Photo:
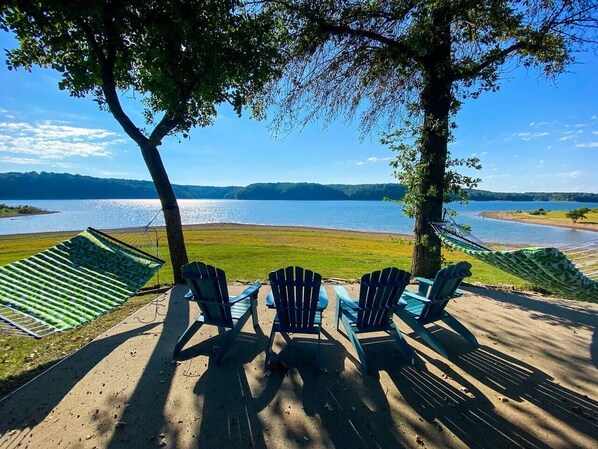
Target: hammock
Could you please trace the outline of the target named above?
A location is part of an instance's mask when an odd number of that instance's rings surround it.
[[[552,247],[533,247],[514,250],[493,250],[489,248],[467,231],[453,222],[432,223],[433,229],[442,241],[450,247],[454,248],[551,292],[566,298],[598,303],[598,240],[590,241],[583,245],[566,247],[559,249]]]
[[[137,292],[163,265],[164,261],[93,228],[89,228],[79,234],[33,256],[0,267],[0,332],[40,337],[78,327],[95,319],[123,303]]]

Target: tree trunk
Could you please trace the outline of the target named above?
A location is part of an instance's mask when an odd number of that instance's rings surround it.
[[[411,270],[412,275],[433,278],[441,266],[441,243],[430,224],[441,220],[442,216],[446,166],[448,151],[449,127],[449,119],[452,100],[452,84],[450,68],[451,57],[450,48],[450,20],[440,12],[434,17],[431,32],[430,50],[424,64],[424,85],[420,97],[421,104],[424,114],[424,120],[419,142],[421,179],[421,202],[416,209],[414,230],[415,238]]]
[[[171,262],[173,268],[174,282],[177,284],[184,283],[181,274],[181,266],[187,263],[188,259],[184,239],[181,218],[177,200],[157,148],[150,145],[140,145],[141,151],[157,191],[161,204],[164,215]]]

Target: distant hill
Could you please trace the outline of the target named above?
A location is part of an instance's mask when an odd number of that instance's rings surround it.
[[[158,197],[152,182],[146,181],[106,178],[97,178],[88,176],[42,172],[34,172],[22,173],[0,173],[0,200],[57,199],[153,199]],[[309,200],[365,200],[378,201],[385,198],[398,199],[402,198],[406,190],[404,186],[396,183],[347,185],[348,184],[333,184],[327,185],[312,183],[255,183],[244,187],[238,186],[228,186],[224,187],[177,185],[172,186],[178,198],[183,199]],[[521,201],[565,201],[598,202],[598,193],[504,193],[479,190],[470,190],[469,195],[470,200],[485,201],[498,200]]]

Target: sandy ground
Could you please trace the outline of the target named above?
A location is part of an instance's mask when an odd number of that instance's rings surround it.
[[[590,222],[583,222],[583,221],[575,223],[571,222],[557,222],[550,220],[538,218],[517,217],[508,212],[481,212],[480,216],[487,218],[509,221],[513,221],[540,225],[584,230],[598,232],[598,223]]]
[[[216,328],[202,328],[173,363],[172,350],[179,335],[197,314],[197,306],[182,299],[187,289],[179,286],[101,336],[0,403],[0,448],[150,448],[154,447],[205,448],[427,448],[462,447],[497,448],[595,448],[598,437],[598,305],[469,287],[465,296],[450,303],[448,309],[477,336],[481,346],[476,349],[442,325],[431,327],[448,350],[452,361],[445,360],[413,336],[405,325],[399,324],[419,357],[415,368],[408,366],[393,340],[385,334],[362,335],[371,373],[363,374],[345,334],[333,328],[334,297],[332,287],[327,287],[331,303],[325,314],[322,347],[322,373],[315,368],[315,339],[294,335],[290,345],[279,335],[274,346],[280,360],[288,366],[288,372],[263,373],[264,350],[274,313],[263,305],[268,286],[260,291],[260,327],[254,330],[249,321],[218,367],[213,364],[214,351],[221,341]],[[239,293],[244,286],[233,285],[230,293]]]

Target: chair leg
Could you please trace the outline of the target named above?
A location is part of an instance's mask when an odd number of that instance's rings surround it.
[[[445,312],[446,316],[443,321],[450,327],[460,335],[471,343],[476,349],[479,345],[475,336],[462,324],[451,315]]]
[[[217,365],[220,361],[240,331],[248,320],[251,311],[249,309],[244,315],[239,318],[235,326],[229,331],[221,345],[220,348],[215,357],[215,364]]]
[[[321,327],[319,327],[318,330],[318,335],[317,354],[317,369],[320,370],[321,370],[320,350],[321,332]]]
[[[258,314],[257,307],[257,292],[253,295],[252,295],[250,300],[251,302],[251,312],[252,316],[253,326],[255,328],[259,326]]]
[[[201,314],[185,331],[178,340],[176,344],[174,349],[173,356],[177,355],[185,345],[199,329],[204,323],[204,318]]]
[[[410,363],[411,365],[415,365],[415,355],[411,347],[404,338],[402,334],[395,324],[391,322],[391,331],[390,329],[391,334],[394,334],[394,337],[398,344],[401,351]]]
[[[364,352],[360,343],[355,333],[353,328],[344,316],[341,316],[341,320],[343,324],[348,337],[351,343],[357,354],[361,364],[364,372],[367,372],[367,365]]]
[[[433,349],[442,356],[447,359],[449,359],[448,354],[444,348],[436,338],[420,323],[409,313],[401,309],[395,309],[395,314],[409,326],[413,329],[415,333],[419,336]]]
[[[272,347],[275,336],[276,330],[275,331],[275,326],[273,325],[270,335],[268,343],[266,349],[266,354],[264,368],[265,372],[268,368],[270,360]]]
[[[334,327],[337,331],[338,329],[340,316],[341,310],[341,301],[339,296],[337,296],[336,301],[336,305],[334,323]]]

